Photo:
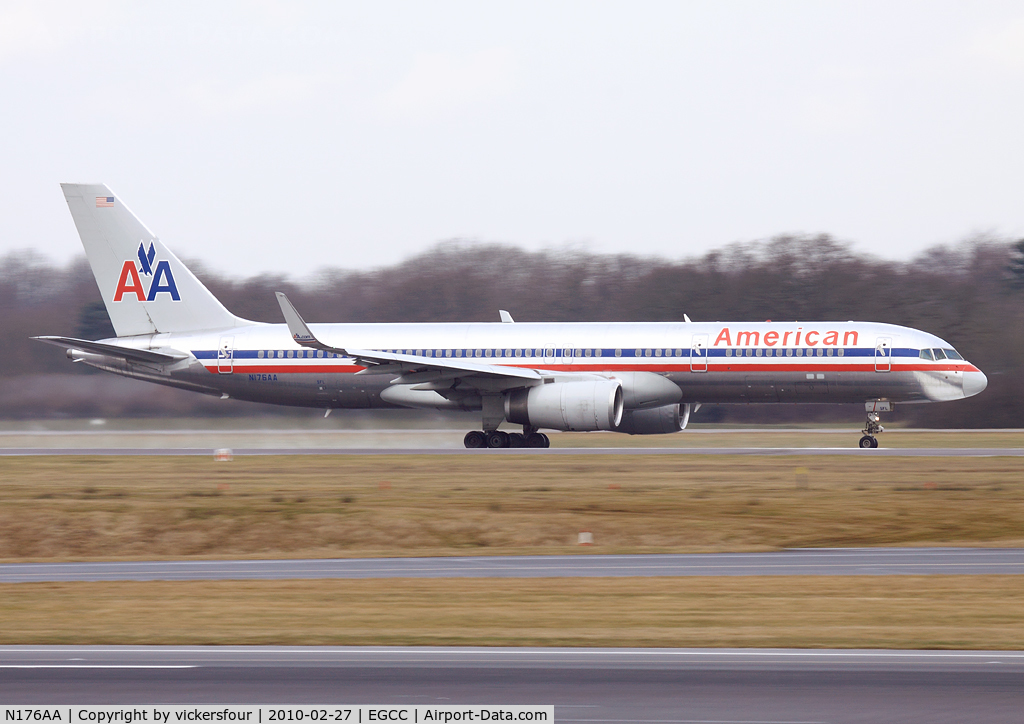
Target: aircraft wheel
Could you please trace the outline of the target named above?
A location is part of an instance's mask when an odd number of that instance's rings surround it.
[[[486,444],[488,448],[505,448],[509,447],[509,435],[503,431],[496,430],[487,433],[486,440]]]
[[[484,433],[480,431],[471,431],[466,434],[464,441],[465,448],[476,449],[485,447],[486,443],[486,437]]]
[[[514,448],[521,448],[526,446],[525,440],[526,440],[525,436],[521,433],[508,433],[509,443],[509,447]]]
[[[877,448],[877,440],[873,437],[868,435],[864,435],[859,442],[859,447],[863,449],[873,448]]]
[[[550,440],[548,436],[546,434],[540,433],[542,437],[544,442],[543,447],[546,448],[550,448]]]
[[[546,436],[538,432],[534,432],[526,436],[525,441],[525,446],[529,448],[545,448],[549,446],[549,442]]]

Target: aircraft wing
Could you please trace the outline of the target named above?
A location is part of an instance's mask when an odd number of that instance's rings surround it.
[[[367,372],[407,374],[423,371],[459,372],[466,376],[486,376],[521,380],[538,381],[543,378],[537,370],[499,365],[491,365],[460,358],[437,358],[331,346],[317,339],[284,293],[275,293],[293,339],[301,346],[330,352],[354,359],[360,364],[368,367]]]
[[[80,339],[56,336],[38,336],[31,338],[39,341],[68,349],[75,349],[100,355],[133,361],[154,364],[169,364],[188,358],[187,354],[175,351],[159,352],[148,350],[141,350],[132,348]]]

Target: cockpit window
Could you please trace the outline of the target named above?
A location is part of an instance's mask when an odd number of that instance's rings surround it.
[[[930,349],[921,349],[919,355],[921,359],[930,360],[934,360],[934,357]]]
[[[936,360],[941,360],[946,359],[946,355],[942,349],[932,349]]]
[[[944,348],[943,351],[948,359],[959,360],[965,359],[957,352],[953,349]]]

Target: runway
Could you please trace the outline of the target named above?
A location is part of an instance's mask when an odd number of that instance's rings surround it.
[[[504,449],[426,448],[331,448],[321,447],[289,448],[237,448],[231,450],[234,456],[355,455],[401,456],[416,455],[443,456],[462,455],[507,456],[619,455],[631,456],[654,455],[687,456],[702,455],[725,456],[847,456],[872,457],[1024,457],[1024,448],[889,448],[863,449],[848,447],[836,448],[596,448]],[[12,448],[0,448],[0,456],[201,456],[212,457],[216,451],[212,448],[110,448],[90,447],[68,448]]]
[[[789,724],[875,722],[984,723],[1019,722],[1024,706],[1024,651],[745,650],[741,649],[587,649],[384,647],[56,647],[0,647],[0,700],[7,704],[274,703],[430,704],[554,704],[556,721],[601,724],[617,722]]]
[[[625,555],[513,556],[276,560],[180,561],[0,564],[0,583],[98,581],[262,580],[398,578],[522,578],[583,577],[863,575],[1024,575],[1024,549],[942,548],[874,548],[870,549],[806,549],[760,553]]]

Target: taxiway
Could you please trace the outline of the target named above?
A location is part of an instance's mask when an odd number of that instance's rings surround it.
[[[440,704],[554,704],[556,721],[601,724],[620,722],[788,724],[888,722],[1017,723],[1024,708],[1024,651],[747,650],[743,649],[585,649],[385,647],[39,647],[0,647],[0,699],[8,704],[265,703]]]
[[[578,577],[865,575],[921,575],[1024,574],[1024,549],[948,548],[863,548],[859,549],[800,549],[777,552],[743,553],[626,555],[494,556],[452,557],[273,560],[218,560],[0,564],[0,583],[96,581],[339,579],[378,578],[523,578]]]

